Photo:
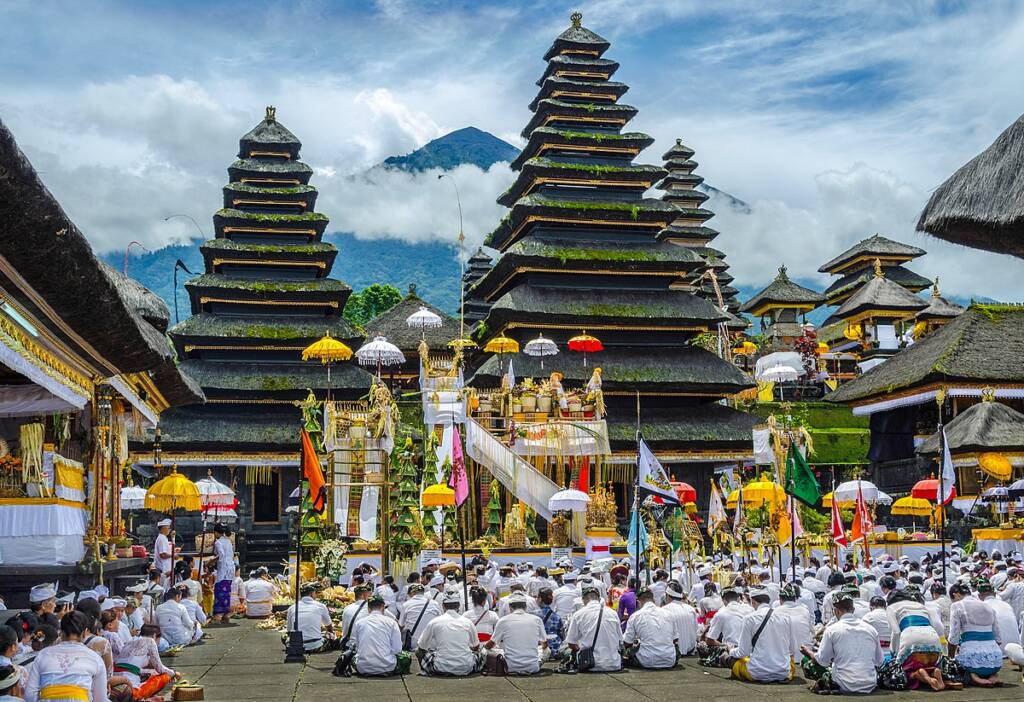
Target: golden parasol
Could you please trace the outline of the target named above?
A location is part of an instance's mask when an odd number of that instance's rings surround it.
[[[326,332],[324,337],[304,349],[302,353],[302,361],[308,361],[312,359],[320,360],[327,370],[327,390],[328,400],[330,399],[331,379],[331,363],[339,361],[347,361],[352,357],[353,353],[352,349],[342,342],[333,338]]]
[[[465,337],[454,339],[448,343],[448,347],[455,349],[475,349],[478,345],[472,340]]]
[[[732,353],[735,355],[751,355],[757,352],[757,346],[753,343],[749,341],[744,341],[732,349]]]
[[[177,510],[201,512],[202,504],[198,486],[187,477],[177,472],[177,466],[172,466],[171,472],[165,477],[155,483],[147,490],[145,498],[145,508],[170,514],[171,518],[171,557],[172,567],[170,579],[170,585],[174,585],[174,573],[173,569],[174,557],[174,526]]]
[[[760,507],[766,505],[780,507],[785,503],[786,497],[785,492],[781,485],[769,480],[761,479],[742,486],[743,505]],[[726,507],[735,508],[739,497],[740,490],[735,490],[727,497]]]
[[[932,515],[933,504],[928,500],[911,496],[906,496],[895,501],[890,510],[890,514],[894,516],[919,516],[923,517]]]
[[[520,349],[518,342],[502,334],[488,341],[484,348],[485,353],[496,353],[500,354],[513,353],[518,353]]]
[[[434,508],[455,506],[455,491],[446,485],[442,484],[431,485],[424,489],[421,498],[421,503],[423,507],[427,507]]]
[[[986,474],[1000,481],[1008,481],[1012,479],[1013,473],[1013,467],[1010,461],[1004,455],[994,452],[984,452],[979,455],[978,460],[979,468]]]

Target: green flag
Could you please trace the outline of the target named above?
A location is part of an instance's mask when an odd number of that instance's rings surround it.
[[[817,505],[821,498],[820,487],[806,460],[791,442],[786,461],[785,486],[785,492],[807,505],[812,507]]]

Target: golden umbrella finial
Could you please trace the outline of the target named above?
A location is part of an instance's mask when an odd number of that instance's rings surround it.
[[[265,121],[270,122],[276,122],[276,107],[272,106],[267,106],[265,114]]]
[[[884,277],[884,272],[883,274],[881,263],[879,258],[875,258],[874,263],[874,273],[875,277]]]
[[[940,297],[939,278],[940,277],[936,276],[932,289],[932,298],[936,298]]]
[[[574,28],[581,28],[582,14],[578,11],[572,13],[570,17],[572,24]]]

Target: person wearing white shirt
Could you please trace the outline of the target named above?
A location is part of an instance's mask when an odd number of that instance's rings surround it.
[[[318,653],[334,650],[337,646],[337,640],[334,635],[333,624],[327,607],[313,598],[317,586],[313,583],[303,583],[300,589],[301,598],[298,604],[298,614],[296,623],[296,604],[291,605],[286,612],[285,623],[289,631],[297,629],[302,633],[304,649],[308,653]]]
[[[443,602],[444,614],[433,619],[425,627],[417,645],[417,654],[422,672],[427,675],[464,676],[481,670],[485,659],[473,623],[461,616],[459,612],[461,599],[453,595],[448,595]]]
[[[802,580],[796,580],[793,584],[797,586],[799,594],[797,599],[800,604],[804,606],[808,613],[812,628],[817,621],[818,605],[817,600],[813,592],[804,587]]]
[[[642,590],[638,595],[638,609],[629,617],[623,637],[625,645],[636,649],[631,653],[627,653],[627,659],[646,669],[666,669],[674,667],[677,659],[677,654],[674,622],[670,618],[669,614],[655,604],[654,593],[649,590]]]
[[[354,601],[346,606],[342,611],[341,630],[342,628],[343,641],[347,641],[351,636],[357,621],[369,615],[368,604],[373,586],[366,584],[359,584],[354,589]]]
[[[364,676],[378,676],[389,675],[399,672],[399,657],[402,653],[402,635],[398,624],[392,617],[385,615],[385,601],[377,595],[368,600],[369,614],[357,622],[353,631],[350,645],[355,651],[353,664],[358,674]]]
[[[235,578],[236,566],[234,559],[234,548],[229,537],[229,529],[224,525],[219,523],[214,526],[214,532],[217,537],[213,547],[213,554],[216,559],[214,591],[213,621],[228,622],[231,612],[231,595],[232,585]]]
[[[982,579],[977,585],[978,598],[993,611],[995,617],[997,638],[1000,648],[1004,650],[1007,644],[1021,645],[1021,634],[1011,605],[995,596],[991,584]]]
[[[824,630],[820,646],[815,653],[807,644],[801,648],[802,652],[819,665],[830,669],[828,674],[818,681],[818,690],[838,690],[845,694],[870,694],[877,686],[877,667],[881,665],[884,659],[877,632],[871,625],[857,619],[853,612],[853,598],[845,594],[836,599],[834,606],[838,619]]]
[[[1002,590],[998,592],[998,597],[1002,600],[1010,604],[1014,612],[1015,619],[1019,620],[1024,612],[1024,570],[1016,567],[1008,569],[1008,579]]]
[[[669,578],[668,572],[662,569],[658,569],[654,574],[654,580],[649,589],[650,589],[654,597],[654,604],[660,607],[665,603],[665,592],[668,584]]]
[[[944,627],[948,629],[950,621],[950,611],[952,602],[947,594],[947,589],[941,582],[933,582],[929,589],[931,599],[924,602],[926,608],[936,616],[942,623]]]
[[[662,609],[668,614],[673,627],[677,650],[680,656],[685,656],[691,654],[697,646],[697,635],[698,631],[696,610],[682,599],[685,597],[682,587],[676,582],[671,582],[666,589],[667,602]]]
[[[599,589],[593,586],[588,586],[583,589],[582,595],[584,606],[572,615],[566,636],[563,642],[575,654],[582,648],[592,648],[595,665],[592,672],[614,672],[621,669],[621,657],[619,651],[622,635],[617,614],[610,607],[605,607]]]
[[[540,669],[540,650],[546,643],[546,633],[541,619],[528,613],[526,596],[522,593],[514,593],[509,596],[509,614],[499,619],[495,627],[493,635],[485,645],[488,650],[499,649],[504,657],[509,673],[524,675],[536,674]]]
[[[995,591],[999,591],[1008,580],[1008,576],[1007,565],[1005,561],[998,561],[993,564],[995,571],[990,578],[990,583]]]
[[[179,587],[174,587],[165,594],[165,601],[155,609],[156,624],[160,627],[162,636],[170,646],[183,646],[191,643],[195,634],[196,625],[185,606],[181,605],[185,590]]]
[[[441,607],[426,595],[424,586],[418,583],[409,585],[409,597],[403,605],[398,622],[403,632],[410,635],[411,644],[410,649],[415,650],[422,634],[429,622],[442,614]]]
[[[69,700],[85,702],[106,702],[108,675],[106,665],[101,657],[82,643],[82,638],[90,627],[89,617],[81,611],[74,611],[65,615],[60,621],[61,641],[38,652],[29,671],[24,691],[26,702]]]
[[[246,602],[246,617],[252,619],[260,619],[269,617],[272,613],[273,603],[279,592],[277,586],[267,578],[267,570],[261,566],[245,584],[244,591],[244,598]]]
[[[553,608],[560,618],[567,620],[570,616],[579,607],[579,591],[575,585],[575,576],[570,577],[569,573],[563,578],[564,584],[553,590]]]
[[[496,625],[499,620],[498,615],[487,606],[488,594],[483,588],[474,585],[470,590],[470,595],[472,606],[462,615],[473,623],[477,633],[478,639],[481,643],[486,643],[492,636]]]
[[[531,614],[536,614],[541,610],[535,598],[529,595],[525,594],[525,587],[518,584],[512,585],[512,594],[519,593],[524,595],[527,603],[527,612]],[[499,618],[509,615],[509,595],[498,600],[496,608]]]
[[[397,619],[399,613],[398,602],[398,587],[395,585],[393,576],[389,574],[384,576],[381,584],[375,588],[374,594],[382,598],[385,603],[385,610],[393,617]]]
[[[536,599],[540,590],[546,587],[554,589],[555,585],[554,581],[549,579],[547,569],[543,567],[539,567],[526,583],[526,591],[528,595]]]
[[[154,544],[154,556],[153,565],[160,574],[160,585],[166,590],[169,586],[172,567],[172,547],[170,539],[171,519],[164,519],[157,522],[157,526],[159,531]]]
[[[791,621],[793,631],[799,645],[810,645],[814,639],[814,628],[812,616],[808,613],[807,609],[798,599],[799,586],[787,584],[780,589],[780,604],[776,607],[777,613],[787,616]]]
[[[751,682],[778,682],[790,680],[793,673],[794,659],[799,659],[801,652],[789,618],[785,616],[772,616],[775,611],[769,605],[770,597],[766,589],[751,589],[750,596],[757,609],[744,618],[739,643],[734,653],[735,661],[732,667],[732,677]]]
[[[201,626],[207,623],[207,618],[204,611],[197,601],[190,596],[182,597],[181,604],[188,612],[195,625],[195,627],[192,639],[192,644],[197,642],[205,635]]]
[[[712,647],[719,646],[730,648],[737,646],[742,632],[744,618],[754,611],[750,606],[743,603],[739,600],[739,593],[734,589],[728,588],[721,593],[724,606],[716,612],[704,637]]]
[[[949,589],[952,600],[948,641],[951,651],[955,650],[956,660],[968,670],[973,684],[982,687],[992,687],[998,683],[998,673],[1002,666],[1003,653],[1000,644],[997,616],[992,607],[983,600],[971,597],[970,587],[963,583],[956,583]],[[979,592],[982,587],[992,587],[986,580],[979,584]]]
[[[891,625],[886,610],[886,603],[885,598],[880,597],[873,597],[869,603],[870,611],[861,618],[862,622],[869,625],[876,631],[883,654],[886,658],[890,657]]]

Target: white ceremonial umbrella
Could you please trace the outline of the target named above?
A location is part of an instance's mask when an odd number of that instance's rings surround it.
[[[230,508],[234,506],[235,500],[235,493],[231,488],[215,479],[211,475],[195,482],[200,494],[200,501],[203,507],[212,509],[218,507]]]
[[[389,342],[384,336],[378,335],[371,341],[366,343],[355,352],[358,362],[365,366],[377,365],[377,374],[379,378],[381,366],[386,366],[402,364],[406,360],[400,349]]]
[[[145,508],[145,503],[146,489],[138,486],[126,486],[121,489],[121,510],[126,511],[141,510]]]
[[[1008,488],[1002,486],[998,486],[987,489],[983,492],[981,497],[983,501],[991,503],[996,502],[1007,502],[1011,501]]]
[[[865,503],[877,503],[880,492],[876,485],[871,482],[863,480],[854,480],[840,483],[833,492],[833,501],[837,501],[841,503],[851,503],[856,501],[858,497],[858,493],[862,495]]]
[[[893,499],[891,495],[880,490],[877,493],[876,501],[875,499],[876,504],[886,506],[893,504]]]
[[[1011,483],[1008,487],[1008,494],[1014,498],[1024,497],[1024,478]]]
[[[590,496],[580,490],[572,489],[566,489],[557,492],[551,496],[548,502],[548,508],[551,512],[562,511],[585,512],[590,501]]]
[[[798,379],[802,373],[793,367],[787,366],[775,366],[766,370],[758,376],[758,380],[774,382],[779,382],[794,381]]]
[[[527,342],[523,348],[523,353],[531,356],[540,358],[541,367],[542,371],[544,367],[543,357],[547,356],[552,356],[558,354],[558,347],[553,341],[544,337],[541,333],[537,338]]]
[[[438,315],[424,306],[420,306],[418,310],[407,318],[407,325],[411,328],[417,328],[421,330],[423,336],[425,337],[425,331],[428,327],[432,329],[442,327],[443,323],[442,318]]]

